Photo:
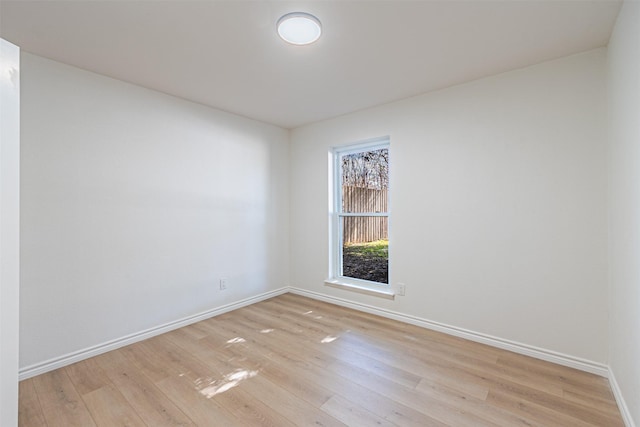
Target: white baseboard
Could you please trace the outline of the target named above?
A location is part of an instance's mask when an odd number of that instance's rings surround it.
[[[285,287],[258,295],[171,322],[107,342],[32,365],[19,369],[19,380],[23,380],[118,348],[156,336],[169,331],[274,297],[288,292],[373,314],[407,323],[503,349],[592,373],[605,377],[609,377],[610,371],[606,365],[548,350],[436,322],[425,319],[335,297],[294,287]],[[616,399],[622,398],[618,390]]]
[[[608,366],[595,362],[549,350],[536,347],[472,331],[417,317],[388,310],[377,307],[294,287],[290,287],[289,292],[300,295],[388,318],[433,330],[517,353],[595,374],[607,378],[609,374]]]
[[[171,322],[97,345],[22,368],[19,371],[19,381],[27,379],[71,364],[92,357],[162,334],[227,312],[253,304],[288,292],[288,288],[284,287],[279,289],[261,294],[190,316]]]
[[[262,301],[288,292],[392,319],[507,350],[532,357],[599,375],[608,378],[626,427],[637,427],[633,419],[612,370],[606,365],[556,352],[464,329],[377,307],[294,287],[284,287],[279,289],[261,294],[190,316],[133,334],[23,368],[19,372],[19,380],[30,378],[112,350],[162,334],[224,313]]]
[[[608,375],[611,388],[616,400],[619,409],[626,427],[636,427],[636,426],[620,389],[613,371],[612,371],[610,367],[608,369]]]

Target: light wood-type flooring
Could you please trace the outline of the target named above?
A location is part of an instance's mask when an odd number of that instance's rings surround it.
[[[590,374],[406,324],[291,294],[285,294],[20,382],[19,421],[21,426],[221,426],[608,426],[624,426],[607,380]]]

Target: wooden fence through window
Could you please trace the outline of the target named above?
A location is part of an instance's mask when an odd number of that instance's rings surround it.
[[[354,213],[371,213],[388,212],[388,189],[379,190],[350,186],[343,186],[343,212]],[[388,239],[388,217],[364,217],[344,217],[343,229],[344,235],[344,243],[361,243],[374,241],[384,239]]]

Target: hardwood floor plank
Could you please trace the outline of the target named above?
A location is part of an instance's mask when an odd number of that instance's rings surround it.
[[[543,427],[552,426],[624,426],[607,380],[590,374],[429,330],[292,294],[284,294],[36,377],[20,383],[20,426],[183,426],[351,426],[390,425],[418,427],[513,426]]]
[[[260,373],[256,377],[251,379],[246,385],[246,389],[253,398],[261,401],[270,407],[275,408],[285,417],[296,426],[306,426],[310,425],[319,426],[324,426],[347,427],[344,423],[322,411],[318,408],[298,397],[294,394],[283,389],[265,378]]]
[[[214,398],[221,406],[230,412],[240,421],[239,425],[256,426],[294,427],[295,425],[278,412],[278,408],[272,408],[260,401],[255,399],[248,393],[240,387],[237,387],[218,392],[216,387]]]
[[[309,403],[295,394],[287,391],[277,384],[272,382],[265,376],[262,367],[269,364],[267,360],[262,361],[254,359],[250,360],[246,358],[235,358],[235,353],[230,357],[222,351],[210,351],[202,344],[203,340],[194,341],[185,336],[171,335],[167,339],[174,339],[177,344],[192,350],[200,360],[217,371],[237,373],[252,373],[247,379],[238,383],[240,387],[256,400],[260,401],[269,407],[276,408],[287,419],[297,425],[341,426],[343,424],[322,412],[313,403]],[[282,374],[288,376],[286,372],[281,372],[281,375],[274,378],[282,378]],[[323,404],[329,398],[321,398]]]
[[[214,351],[207,351],[196,354],[198,358],[208,365],[216,365],[220,362],[226,362],[240,368],[259,370],[260,374],[270,381],[281,386],[295,395],[318,408],[331,397],[334,393],[320,386],[315,382],[311,381],[305,376],[298,374],[287,359],[280,363],[276,363],[277,358],[271,351],[264,348],[249,344],[242,349],[232,348],[227,348]],[[242,357],[244,351],[249,352],[250,357]]]
[[[437,419],[438,408],[433,407],[426,401],[417,409],[389,397],[378,391],[352,381],[332,371],[327,371],[322,374],[315,371],[295,373],[300,376],[331,390],[336,394],[343,396],[348,396],[349,400],[381,418],[385,419],[402,426],[440,427],[450,425]]]
[[[239,340],[237,339],[247,340],[249,336],[256,345],[260,345],[268,349],[288,349],[284,356],[290,359],[291,363],[305,365],[303,366],[313,365],[319,368],[323,368],[330,364],[333,360],[327,359],[326,355],[317,351],[313,351],[307,346],[300,343],[297,337],[293,337],[287,333],[275,328],[271,328],[272,324],[265,324],[264,327],[273,331],[268,334],[262,334],[258,332],[260,325],[247,325],[246,319],[238,317],[230,321],[226,319],[222,319],[216,323],[219,328],[227,332],[231,332],[236,335],[228,341]],[[243,345],[243,342],[236,342],[232,345]]]
[[[507,391],[514,398],[529,402],[539,407],[555,411],[597,426],[612,426],[619,425],[619,418],[611,416],[598,410],[598,409],[583,405],[577,404],[550,394],[518,386],[502,387],[502,390]]]
[[[201,326],[201,322],[199,322],[194,324],[186,326],[175,331],[180,331],[184,334],[197,339],[203,338],[208,335],[208,331]]]
[[[245,331],[241,333],[249,338],[243,343],[228,343],[236,333],[225,335],[220,335],[220,330],[215,331],[211,330],[208,336],[202,339],[194,340],[189,337],[171,334],[166,336],[178,345],[193,352],[194,356],[209,366],[217,367],[221,364],[225,364],[232,369],[258,370],[261,376],[291,392],[297,396],[317,407],[319,407],[331,397],[332,393],[319,387],[315,384],[306,382],[299,375],[292,375],[288,362],[282,367],[266,356],[271,350],[257,343],[250,338],[256,334],[252,331]]]
[[[489,384],[479,379],[475,376],[453,369],[434,369],[426,373],[422,373],[422,378],[420,382],[416,387],[417,391],[426,388],[432,388],[432,383],[436,383],[458,391],[466,395],[474,397],[481,400],[485,400],[489,392]]]
[[[111,381],[98,363],[96,358],[92,358],[69,365],[64,368],[79,394],[83,395],[110,385]]]
[[[570,390],[563,390],[563,398],[569,401],[582,405],[590,406],[598,410],[613,416],[619,416],[619,410],[616,404],[614,397],[604,398],[586,393],[582,390],[573,388]]]
[[[307,379],[307,384],[319,385],[336,394],[341,393],[349,398],[355,403],[382,418],[401,420],[401,425],[412,426],[435,426],[446,425],[416,410],[359,385],[349,381],[327,369],[319,370],[317,366],[305,362],[307,356],[295,352],[291,352],[287,349],[268,342],[260,345],[267,358],[279,364],[293,376]],[[245,338],[255,334],[255,328],[239,329],[236,322],[234,333],[241,333]],[[254,343],[249,337],[246,344]]]
[[[127,357],[126,349],[121,349],[101,355],[96,358],[99,365],[144,422],[150,426],[193,426],[191,419],[176,406],[171,400],[166,397],[132,360]]]
[[[416,388],[423,378],[404,369],[401,369],[356,352],[345,352],[340,355],[340,360],[345,363],[364,369],[374,374],[410,388]]]
[[[528,418],[513,413],[503,408],[486,403],[486,398],[479,399],[438,383],[432,383],[424,381],[417,390],[422,394],[431,398],[455,407],[459,410],[472,412],[493,423],[506,427],[520,426],[539,427],[546,427],[546,425],[538,423]]]
[[[181,377],[169,377],[157,383],[157,386],[174,404],[188,415],[195,425],[200,426],[204,426],[211,425],[213,420],[220,425],[229,426],[233,426],[240,425],[239,420],[215,402],[198,392],[198,387],[189,381]],[[149,427],[156,424],[148,423]]]
[[[361,385],[363,387],[377,392],[391,400],[399,402],[445,424],[455,426],[495,426],[496,424],[484,419],[477,414],[461,410],[450,403],[437,400],[416,391],[382,378],[372,375],[365,371],[343,364],[335,364],[330,367],[330,370],[339,374],[351,382]]]
[[[518,354],[507,352],[500,356],[497,362],[498,366],[507,366],[513,369],[524,371],[533,376],[539,377],[547,381],[559,384],[564,389],[583,389],[587,387],[591,390],[600,392],[605,395],[608,400],[612,397],[610,388],[607,379],[590,373],[567,367],[554,364],[549,362]]]
[[[171,375],[172,369],[170,366],[165,365],[164,361],[146,345],[143,345],[149,340],[146,340],[139,343],[133,344],[117,350],[117,352],[127,358],[129,362],[138,367],[139,371],[147,377],[153,382],[159,381]]]
[[[20,382],[19,387],[19,411],[18,415],[19,421],[19,425],[40,426],[47,426],[45,419],[34,385],[34,379],[32,378]]]
[[[34,384],[46,421],[49,426],[70,426],[87,427],[96,425],[81,397],[75,389],[64,368],[61,368],[40,376],[34,377]]]
[[[344,311],[336,311],[337,306],[320,301],[310,299],[292,294],[284,294],[283,300],[295,304],[307,304],[308,309],[315,310],[315,316],[320,317],[319,321],[325,321],[345,325],[352,329],[365,333],[369,331],[375,334],[377,330],[385,331],[397,338],[401,338],[407,342],[416,342],[423,346],[434,347],[434,344],[443,345],[453,349],[462,349],[467,356],[473,356],[481,360],[495,362],[501,354],[501,350],[487,345],[476,343],[473,348],[469,348],[468,341],[458,337],[444,334],[409,324],[384,318],[371,314],[354,310]]]
[[[251,338],[255,333],[254,329],[238,329],[237,324],[234,333],[239,333],[247,338],[246,346],[254,345],[258,347],[243,349],[250,354],[264,354],[263,358],[274,363],[262,365],[261,372],[268,376],[275,371],[278,378],[287,377],[290,384],[292,378],[296,378],[293,382],[301,392],[300,396],[312,397],[310,402],[320,406],[335,394],[341,393],[349,396],[352,401],[357,404],[382,418],[393,420],[403,426],[441,426],[445,425],[405,405],[387,398],[355,383],[351,382],[327,370],[318,370],[315,365],[304,362],[305,357],[278,346],[269,346],[273,343],[258,344]]]
[[[592,427],[592,425],[570,416],[541,407],[527,400],[518,398],[503,392],[495,391],[491,391],[488,396],[486,402],[497,407],[502,408],[516,415],[529,420],[539,425],[548,426],[579,427]]]
[[[387,342],[383,339],[352,332],[343,336],[339,344],[352,348],[356,352],[365,347],[370,356],[399,368],[407,369],[420,376],[430,378],[435,370],[459,373],[470,381],[474,381],[480,384],[489,385],[499,380],[514,382],[558,396],[562,396],[562,389],[559,385],[545,382],[535,377],[530,378],[517,373],[508,372],[492,363],[485,362],[478,360],[469,360],[463,361],[461,357],[451,359],[444,355],[425,347],[419,353],[415,348],[412,352],[395,341]],[[396,354],[389,349],[400,348],[406,349],[400,354]]]
[[[378,426],[391,427],[396,425],[381,418],[350,401],[338,395],[335,395],[320,408],[335,418],[340,420],[347,425],[352,426]]]
[[[97,425],[123,426],[140,427],[146,427],[146,425],[118,390],[111,385],[106,386],[90,392],[82,396],[85,403]]]
[[[259,372],[221,364],[215,367],[204,363],[172,342],[170,338],[165,336],[160,336],[140,344],[147,345],[174,370],[172,377],[176,376],[195,385],[198,392],[215,402],[235,417],[244,425],[285,426],[294,426],[285,417],[259,400],[253,399],[251,395],[240,386],[257,374]]]

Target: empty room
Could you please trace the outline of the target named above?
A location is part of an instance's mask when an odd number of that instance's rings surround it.
[[[640,422],[640,0],[232,1],[149,0],[1,1],[0,6],[0,426],[31,426],[637,426]]]

